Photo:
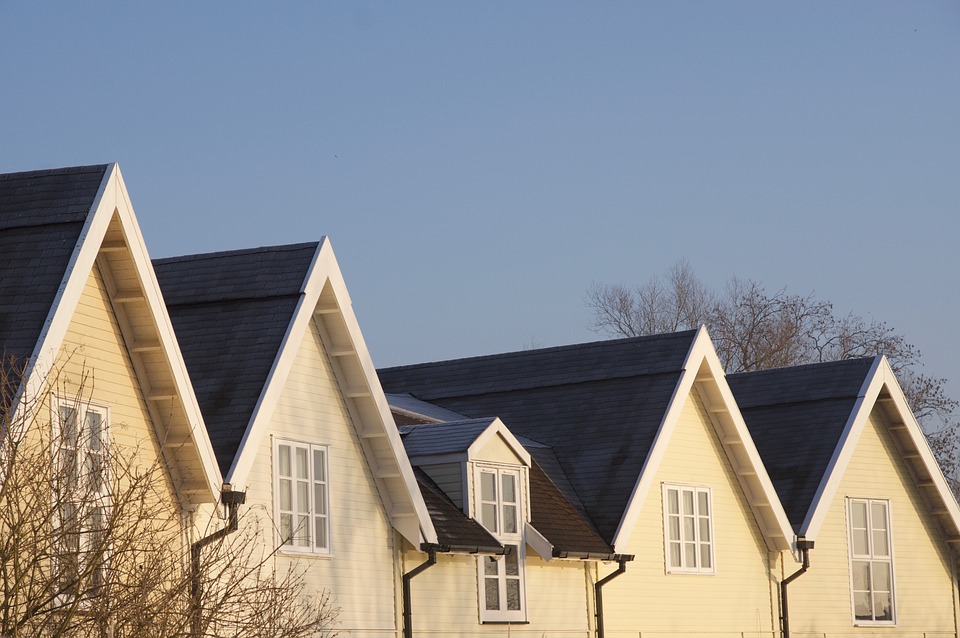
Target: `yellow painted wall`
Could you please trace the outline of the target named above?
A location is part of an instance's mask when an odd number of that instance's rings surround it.
[[[306,579],[313,591],[330,590],[340,610],[338,629],[342,635],[369,638],[393,637],[397,633],[395,583],[399,567],[394,555],[393,533],[331,364],[315,325],[311,322],[271,421],[269,437],[264,438],[253,465],[247,487],[247,507],[259,511],[267,524],[272,524],[273,511],[272,476],[272,437],[329,446],[329,456],[332,557],[322,557],[291,553],[278,555],[276,563],[282,570],[291,565],[306,569]]]
[[[923,501],[880,416],[874,413],[865,426],[812,551],[810,570],[789,586],[791,633],[794,638],[889,635],[935,638],[955,635],[954,600],[956,589],[944,542],[927,505]],[[852,620],[846,505],[846,498],[890,499],[897,627],[855,627]],[[796,568],[788,562],[788,573]]]
[[[604,613],[607,638],[637,637],[714,636],[718,638],[770,637],[774,630],[769,554],[763,538],[701,401],[694,392],[687,401],[650,490],[646,496],[629,544],[629,553],[636,555],[624,574],[604,587]],[[708,486],[712,491],[716,573],[712,574],[666,574],[665,567],[662,498],[662,483]],[[613,570],[606,566],[601,571],[601,577]]]

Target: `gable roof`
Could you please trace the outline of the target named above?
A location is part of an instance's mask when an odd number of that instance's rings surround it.
[[[504,554],[504,548],[480,523],[463,513],[432,479],[422,469],[414,468],[419,487],[436,530],[437,542],[441,547],[441,551],[494,554]]]
[[[153,260],[154,266],[194,387],[221,472],[226,475],[234,461],[256,405],[284,339],[292,316],[301,297],[302,287],[319,246],[318,241],[295,245],[211,253]]]
[[[3,345],[8,375],[8,392],[24,400],[23,409],[36,410],[31,399],[43,394],[84,287],[93,269],[99,268],[114,308],[119,326],[171,473],[178,481],[178,496],[187,503],[212,502],[219,496],[221,481],[188,378],[118,165],[114,164],[0,175],[0,300],[0,341]]]
[[[808,512],[866,379],[874,364],[873,357],[728,375],[727,379],[742,414],[794,529],[799,530]]]
[[[270,420],[304,338],[313,322],[318,327],[365,455],[392,525],[415,546],[436,540],[435,532],[410,464],[406,456],[353,311],[347,289],[328,239],[318,242],[161,259],[155,262],[171,311],[191,373],[198,381],[199,394],[226,481],[239,487],[246,483],[259,446],[269,430]]]
[[[796,452],[809,458],[818,465],[801,489],[794,487],[797,504],[792,506],[791,519],[799,535],[815,540],[823,524],[830,506],[870,415],[878,411],[920,492],[952,545],[960,544],[960,509],[928,445],[922,430],[912,414],[894,373],[885,357],[818,364],[736,375],[731,383],[741,397],[754,408],[744,408],[749,427],[765,440],[764,449],[771,455],[769,465],[774,465],[785,454],[774,439],[782,428],[777,425],[776,412],[783,412],[782,423],[791,429],[809,429],[813,436],[797,437],[792,433],[782,432],[782,436],[792,437]],[[859,378],[860,382],[851,404],[849,393]],[[797,388],[790,392],[782,388],[796,380]],[[845,415],[840,408],[850,406]],[[817,488],[811,492],[810,487],[814,482]]]
[[[784,544],[788,524],[724,381],[722,371],[705,330],[623,339],[384,369],[380,371],[381,382],[389,392],[404,393],[468,416],[498,415],[514,433],[549,445],[604,542],[620,551],[625,547],[653,474],[663,454],[686,397],[696,384],[709,378],[709,392],[716,404],[714,425],[725,434],[728,455],[734,463],[750,468],[737,476],[755,499],[751,502],[769,544],[779,546]]]

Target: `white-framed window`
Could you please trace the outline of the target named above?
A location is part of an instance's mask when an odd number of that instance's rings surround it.
[[[107,533],[111,511],[111,478],[109,468],[109,411],[107,407],[75,399],[54,397],[52,403],[52,435],[54,468],[53,495],[56,511],[53,529],[53,542],[55,549],[55,566],[61,596],[82,596],[88,599],[98,594],[106,581],[109,556]]]
[[[663,495],[665,560],[667,573],[715,573],[714,547],[715,543],[712,524],[712,501],[710,487],[663,484]]]
[[[478,558],[480,621],[497,622],[526,620],[525,592],[524,587],[525,547],[523,536],[525,517],[524,511],[522,473],[519,469],[482,465],[477,464],[475,474],[475,493],[476,515],[483,526],[508,550],[503,556],[484,556]]]
[[[329,446],[274,439],[274,508],[280,543],[285,551],[292,551],[317,554],[331,554],[329,479]]]
[[[893,625],[896,621],[893,552],[891,527],[890,504],[889,500],[847,498],[852,607],[854,624],[874,624]]]

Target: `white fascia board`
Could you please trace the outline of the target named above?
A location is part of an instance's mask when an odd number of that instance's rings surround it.
[[[408,538],[417,548],[421,541],[437,543],[437,536],[408,459],[361,332],[338,264],[328,238],[323,236],[301,288],[301,296],[245,432],[237,454],[226,476],[226,481],[235,485],[244,485],[249,475],[258,449],[269,428],[269,423],[318,304],[324,286],[329,282],[338,303],[340,314],[349,334],[379,416],[378,423],[388,441],[412,506],[418,519],[422,538]],[[377,459],[369,459],[375,466]]]
[[[766,502],[774,513],[781,535],[780,540],[766,536],[769,548],[783,551],[789,549],[793,538],[793,528],[778,496],[744,420],[731,390],[726,380],[725,372],[713,345],[704,327],[698,336],[696,347],[701,347],[704,351],[704,360],[710,371],[713,382],[722,399],[723,406],[728,413],[734,426],[736,434],[760,485]]]
[[[613,543],[614,553],[627,554],[627,547],[645,498],[653,482],[657,470],[666,452],[674,430],[683,410],[684,404],[692,389],[698,369],[689,367],[692,358],[696,359],[697,344],[705,331],[702,327],[693,341],[685,359],[680,376],[652,444],[630,496],[625,510],[614,536]]]
[[[877,356],[874,361],[862,385],[853,408],[809,508],[798,534],[810,540],[815,540],[825,520],[831,504],[877,398],[884,384],[884,376],[882,372],[883,357]]]
[[[883,356],[880,368],[883,379],[883,386],[889,393],[899,416],[905,427],[913,448],[912,452],[916,452],[932,480],[943,506],[949,515],[954,529],[954,535],[960,538],[960,508],[939,465],[929,445],[921,427],[917,421],[904,395],[901,387],[887,359]]]
[[[140,284],[154,320],[162,348],[171,370],[176,390],[179,395],[189,427],[191,439],[194,445],[206,484],[213,502],[217,502],[224,484],[215,455],[189,375],[147,249],[120,171],[117,167],[115,173],[116,195],[116,210],[126,242],[140,280]]]
[[[526,544],[532,548],[545,562],[550,562],[553,558],[553,551],[554,547],[530,522],[525,522],[524,537]]]
[[[529,453],[509,430],[501,420],[497,416],[491,423],[474,441],[468,448],[467,453],[469,459],[474,460],[478,451],[493,437],[500,435],[511,449],[511,451],[519,457],[527,467],[531,467],[531,457]]]

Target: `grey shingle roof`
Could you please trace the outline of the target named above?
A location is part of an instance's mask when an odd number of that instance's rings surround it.
[[[378,371],[386,392],[405,393],[471,417],[498,415],[513,433],[552,446],[561,467],[605,542],[611,542],[682,371],[682,366],[696,334],[695,330],[667,335],[617,340],[391,368]]]
[[[34,349],[86,220],[103,180],[107,165],[96,165],[0,175],[0,346],[9,383],[8,393],[19,384],[19,372]]]
[[[875,359],[865,358],[728,375],[727,379],[750,433],[793,527],[798,530],[806,516],[855,404],[862,385]]]
[[[530,489],[531,523],[554,547],[555,556],[565,553],[592,554],[600,555],[613,553],[612,548],[603,539],[584,516],[564,495],[538,463],[534,461],[530,470]]]
[[[493,422],[495,418],[489,417],[478,419],[472,419],[435,424],[410,425],[398,427],[408,456],[413,457],[465,453],[469,447]]]
[[[317,243],[301,244],[195,255],[154,260],[154,265],[161,288],[197,397],[221,471],[225,474],[231,466],[301,295],[301,288],[317,248]]]

